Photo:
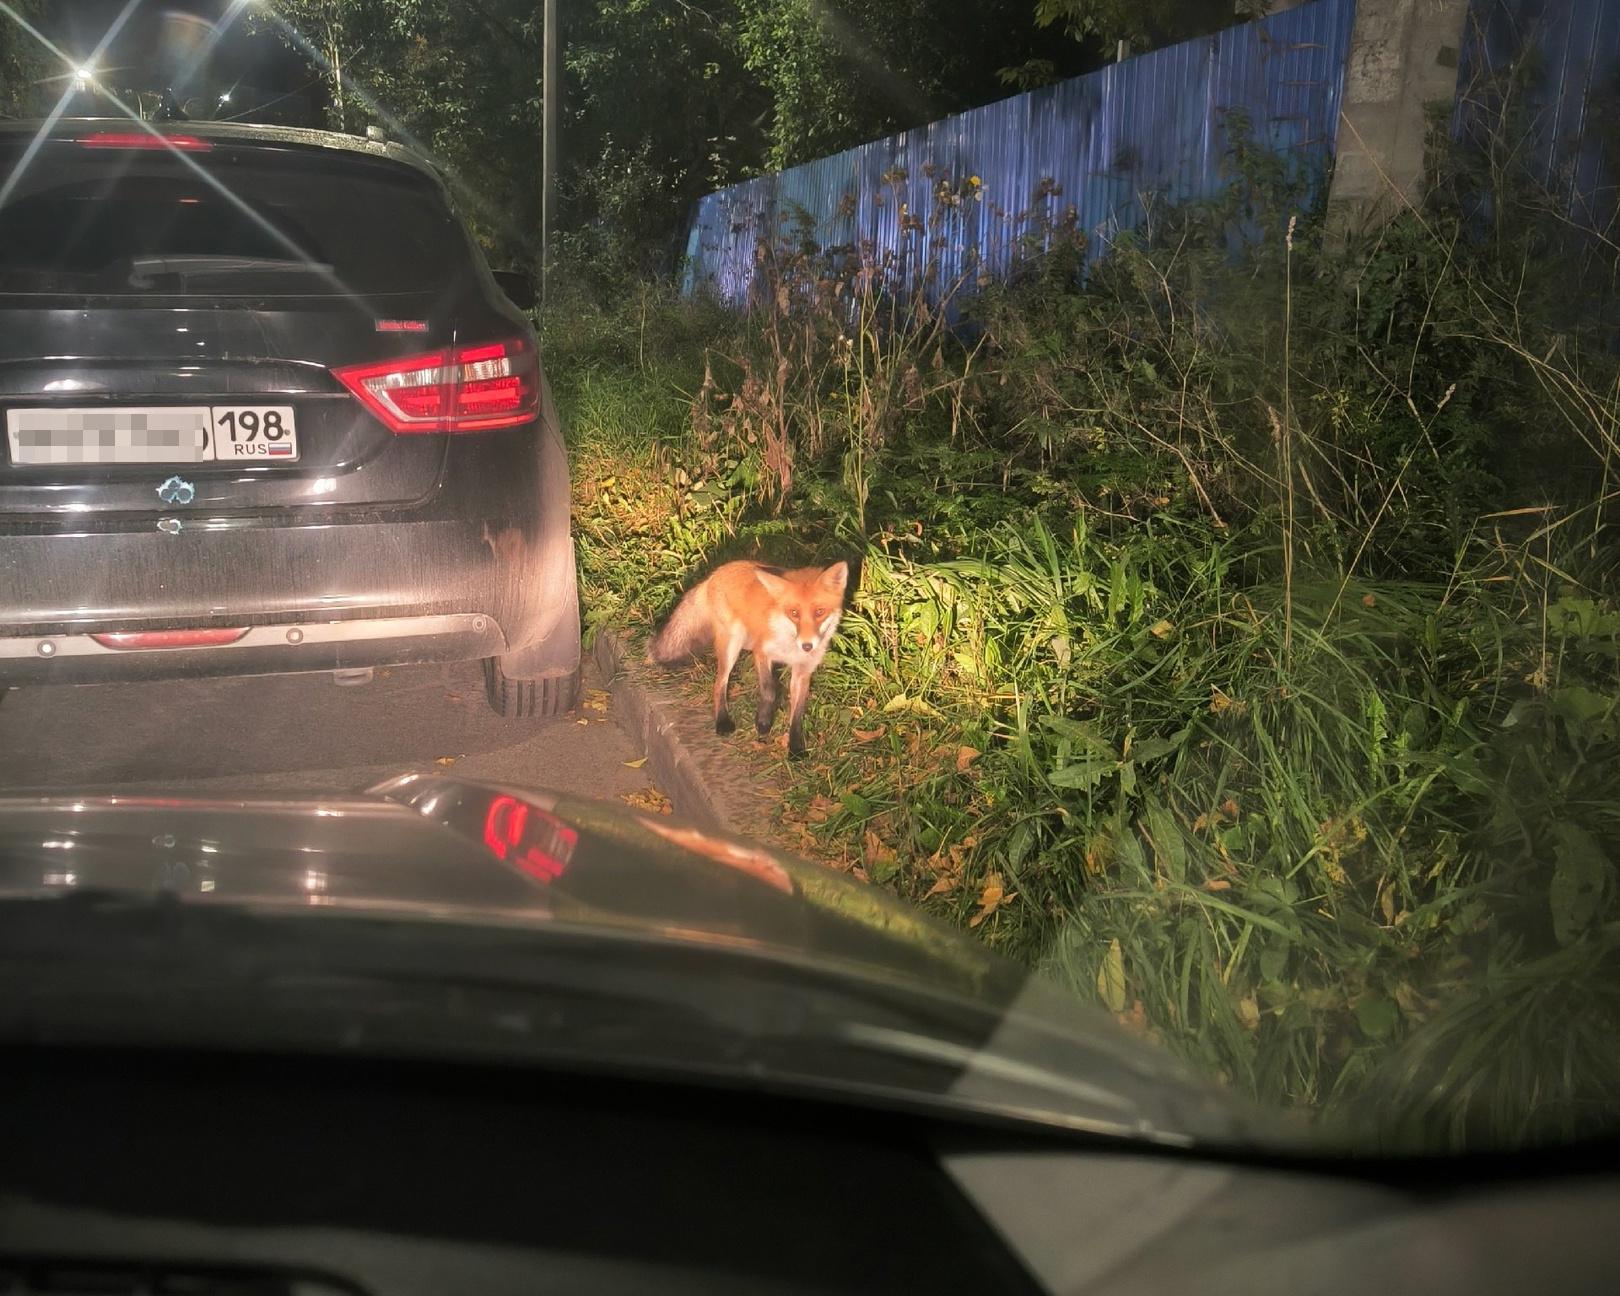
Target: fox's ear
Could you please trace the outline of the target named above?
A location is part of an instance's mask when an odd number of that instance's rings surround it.
[[[755,574],[757,579],[764,588],[774,597],[784,597],[789,593],[790,587],[788,582],[778,575],[760,568],[755,568]]]
[[[824,570],[821,577],[822,584],[827,588],[842,594],[847,585],[849,571],[847,561],[842,560],[831,565]]]

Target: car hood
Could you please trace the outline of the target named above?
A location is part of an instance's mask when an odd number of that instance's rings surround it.
[[[361,796],[302,801],[131,796],[0,800],[0,1040],[340,1049],[411,1056],[446,1055],[763,1085],[1164,1143],[1251,1144],[1271,1137],[1224,1096],[1191,1078],[1167,1055],[1018,966],[863,882],[753,844],[612,806],[442,777],[407,775]]]

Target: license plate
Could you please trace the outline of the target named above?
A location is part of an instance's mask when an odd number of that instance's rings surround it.
[[[11,463],[26,466],[193,463],[218,460],[271,462],[297,460],[298,450],[294,410],[286,406],[234,405],[230,406],[126,407],[95,409],[12,409],[5,413]]]

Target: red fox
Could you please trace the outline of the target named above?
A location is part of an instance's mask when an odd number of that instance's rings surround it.
[[[712,645],[718,661],[714,690],[715,731],[723,736],[735,728],[727,708],[728,682],[740,653],[747,648],[754,656],[759,682],[759,701],[755,719],[757,732],[764,737],[774,721],[778,699],[777,666],[787,664],[791,675],[788,755],[804,755],[803,722],[811,679],[839,622],[849,573],[847,562],[839,561],[825,568],[786,570],[751,561],[726,563],[686,593],[649,646],[649,661],[665,665],[684,660],[704,645]]]

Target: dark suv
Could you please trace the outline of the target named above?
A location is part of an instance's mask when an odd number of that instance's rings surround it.
[[[312,131],[191,123],[156,128],[127,121],[63,120],[51,126],[0,122],[0,414],[6,431],[0,473],[0,685],[355,669],[390,664],[483,658],[490,703],[505,716],[548,714],[571,707],[579,678],[579,622],[563,444],[530,322],[498,286],[427,163],[396,144]]]

